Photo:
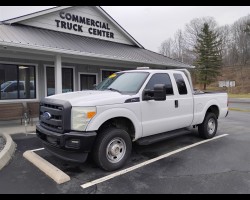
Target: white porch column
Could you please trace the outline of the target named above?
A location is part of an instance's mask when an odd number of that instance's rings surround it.
[[[55,94],[59,94],[62,93],[62,66],[61,57],[60,55],[56,55],[55,60]]]

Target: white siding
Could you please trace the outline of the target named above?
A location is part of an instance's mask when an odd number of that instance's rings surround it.
[[[115,25],[107,18],[102,15],[95,7],[87,6],[74,6],[74,7],[63,10],[63,12],[72,14],[91,19],[105,23],[108,23],[110,30],[108,30],[91,26],[84,24],[71,21],[72,20],[68,21],[67,19],[62,19],[59,14],[62,10],[61,11],[57,11],[53,13],[37,17],[19,22],[22,24],[30,26],[42,28],[51,30],[73,34],[101,39],[125,44],[129,44],[131,45],[133,44],[129,38],[128,40],[128,37],[115,27]],[[72,29],[70,30],[59,27],[57,27],[57,22],[54,20],[58,20],[63,21],[67,23],[68,22],[82,26],[82,31],[84,32],[79,32]],[[101,36],[90,34],[88,30],[90,28],[95,28],[100,30],[114,33],[114,38],[109,38]]]

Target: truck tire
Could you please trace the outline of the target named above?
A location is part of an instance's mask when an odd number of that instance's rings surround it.
[[[198,126],[198,130],[200,137],[205,139],[209,139],[214,137],[217,131],[218,124],[216,115],[213,113],[207,113],[204,119],[203,123]]]
[[[123,167],[126,162],[130,156],[132,148],[132,143],[129,135],[125,130],[116,128],[109,128],[99,133],[96,141],[94,147],[92,154],[93,155],[93,159],[98,166],[103,169],[107,171],[113,171],[122,167]]]

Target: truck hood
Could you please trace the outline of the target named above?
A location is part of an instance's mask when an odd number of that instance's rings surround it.
[[[72,106],[101,106],[109,104],[120,104],[125,102],[125,100],[131,98],[131,96],[129,95],[123,95],[118,92],[105,90],[106,91],[89,90],[85,90],[87,91],[81,91],[66,93],[54,95],[46,98],[50,99],[54,99],[63,100],[70,102]]]

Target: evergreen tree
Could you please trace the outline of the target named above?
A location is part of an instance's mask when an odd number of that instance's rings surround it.
[[[216,31],[210,30],[209,24],[205,23],[201,30],[201,34],[198,34],[197,43],[195,46],[195,51],[197,54],[197,58],[195,63],[197,68],[197,70],[198,82],[203,84],[204,88],[202,89],[206,90],[207,85],[211,83],[216,80],[217,76],[220,75],[220,67],[222,63],[220,48],[221,42],[223,42],[219,39],[219,35],[215,32]]]
[[[246,24],[246,27],[245,32],[250,35],[250,22]]]

